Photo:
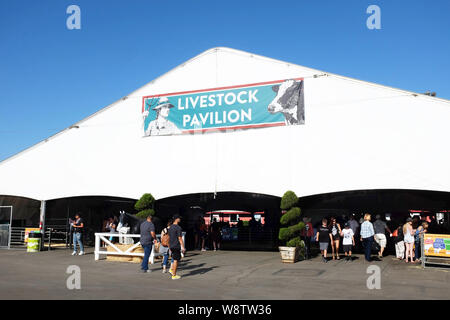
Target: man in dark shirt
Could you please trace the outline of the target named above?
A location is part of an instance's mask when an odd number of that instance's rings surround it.
[[[318,229],[316,236],[316,241],[319,242],[320,249],[322,254],[322,258],[323,262],[327,263],[327,251],[330,241],[333,241],[332,234],[330,229],[327,225],[327,219],[324,218],[322,221],[322,224]]]
[[[179,224],[182,218],[178,215],[173,216],[173,222],[172,226],[168,229],[169,237],[169,246],[173,260],[174,260],[171,268],[169,271],[171,274],[173,280],[180,279],[180,276],[176,274],[179,260],[181,259],[181,252],[185,253],[185,248],[182,236],[182,230]]]
[[[77,243],[79,244],[80,250],[79,255],[84,255],[84,248],[82,240],[84,225],[83,219],[81,218],[80,213],[75,214],[75,219],[72,223],[73,233],[73,242],[74,250],[72,254],[72,255],[76,255],[77,253]]]
[[[379,258],[383,258],[383,253],[385,248],[387,244],[387,241],[385,233],[386,229],[389,233],[391,238],[392,237],[392,233],[390,229],[388,227],[385,221],[381,220],[381,215],[377,214],[376,216],[376,220],[373,224],[374,230],[375,232],[374,239],[378,244],[380,247],[380,251],[379,249],[378,256]]]
[[[145,221],[141,223],[140,228],[140,243],[144,250],[144,255],[143,260],[141,266],[141,272],[147,273],[152,271],[148,269],[148,262],[152,249],[153,243],[157,243],[154,224],[152,222],[152,216],[149,215]]]

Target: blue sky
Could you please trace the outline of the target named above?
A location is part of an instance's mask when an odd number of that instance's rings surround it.
[[[0,161],[52,135],[117,100],[181,63],[211,47],[226,46],[330,72],[418,92],[435,91],[439,97],[450,99],[450,2],[446,0],[422,1],[306,0],[284,1],[228,1],[199,0],[167,1],[135,0],[28,0],[0,0]],[[67,30],[66,25],[66,7],[76,3],[81,9],[81,30]],[[376,3],[381,9],[381,30],[370,30],[366,27],[367,7]]]

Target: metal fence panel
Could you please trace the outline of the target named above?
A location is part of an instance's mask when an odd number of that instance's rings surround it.
[[[11,231],[12,217],[12,213],[13,207],[11,206],[0,206],[0,248],[10,248],[11,240]]]

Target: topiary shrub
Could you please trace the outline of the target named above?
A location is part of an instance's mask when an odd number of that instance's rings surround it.
[[[281,200],[280,208],[283,210],[288,210],[295,206],[296,205],[298,201],[298,197],[296,195],[293,191],[286,191]]]
[[[148,215],[154,216],[155,215],[154,206],[155,199],[154,198],[150,193],[144,193],[141,198],[136,202],[135,206],[135,210],[140,211],[135,215],[139,218],[143,219],[147,218]]]
[[[279,231],[279,239],[285,243],[289,247],[295,247],[304,248],[304,241],[300,237],[300,232],[306,225],[301,221],[301,209],[295,206],[298,202],[298,198],[293,191],[287,191],[283,196],[281,200],[280,208],[283,210],[288,210],[280,217],[280,223],[282,226]]]

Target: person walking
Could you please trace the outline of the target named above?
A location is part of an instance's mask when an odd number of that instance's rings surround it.
[[[197,220],[194,225],[194,248],[199,250],[202,248],[200,242],[201,244],[201,234],[202,216],[198,216]]]
[[[346,259],[346,261],[352,261],[352,256],[351,258],[352,252],[352,247],[355,246],[354,233],[352,229],[351,230],[350,225],[347,221],[347,223],[345,223],[344,228],[341,232],[341,236],[343,237],[343,247]]]
[[[403,230],[405,247],[405,262],[408,263],[408,258],[410,258],[410,262],[413,263],[413,248],[414,240],[412,224],[413,222],[412,218],[408,217],[410,218],[407,218],[406,222],[403,226]]]
[[[355,214],[351,214],[349,221],[348,220],[349,225],[353,232],[355,236],[358,234],[359,227],[359,223],[355,220]]]
[[[141,265],[141,272],[148,273],[152,271],[148,269],[148,263],[151,253],[154,242],[156,245],[157,241],[155,231],[155,227],[152,221],[152,216],[148,215],[145,221],[141,223],[140,228],[140,243],[144,250],[144,256]]]
[[[393,233],[395,246],[396,254],[397,259],[402,260],[403,260],[405,252],[405,247],[403,234],[403,230],[402,225],[399,225],[397,228]]]
[[[311,257],[311,248],[310,250],[311,244],[311,239],[314,235],[313,231],[313,227],[311,223],[311,218],[305,216],[303,219],[305,226],[301,231],[301,237],[305,244],[305,259],[310,259]]]
[[[211,235],[214,251],[219,250],[220,250],[221,244],[221,237],[220,230],[221,232],[221,227],[219,223],[215,217],[210,227],[211,231],[210,233]]]
[[[374,227],[375,234],[374,239],[378,244],[380,247],[380,249],[378,253],[378,256],[381,260],[383,257],[383,253],[385,249],[387,242],[385,232],[388,231],[390,235],[390,237],[392,237],[392,233],[390,229],[388,227],[385,221],[381,220],[381,217],[378,213],[376,216],[376,220],[373,225]]]
[[[340,260],[339,253],[340,236],[341,232],[342,231],[339,223],[337,223],[336,218],[332,217],[331,220],[329,227],[331,232],[332,238],[331,244],[332,250],[332,259],[335,260],[335,256],[337,260]]]
[[[199,228],[201,245],[201,250],[202,252],[206,251],[205,245],[207,237],[208,232],[207,231],[207,226],[203,217],[201,217],[201,220]]]
[[[355,218],[355,214],[351,214],[348,222],[354,234],[355,242],[354,249],[357,250],[360,248],[359,233],[359,229],[360,225],[356,219]]]
[[[161,233],[161,243],[159,252],[163,254],[163,260],[162,265],[163,271],[161,272],[166,273],[167,271],[167,267],[169,256],[169,243],[170,239],[168,231],[173,222],[170,218],[167,224],[167,227],[162,230]]]
[[[360,235],[362,243],[363,243],[365,255],[365,260],[369,262],[371,262],[371,250],[374,239],[375,232],[372,224],[370,221],[372,216],[368,213],[367,212],[364,216],[364,221],[361,225]]]
[[[327,264],[327,252],[330,241],[334,241],[333,240],[330,229],[327,225],[327,219],[325,218],[323,219],[322,220],[322,225],[318,228],[316,236],[316,241],[319,242],[319,245],[322,256],[322,261]]]
[[[176,280],[181,278],[177,273],[178,265],[181,258],[181,253],[184,253],[186,251],[182,236],[182,230],[179,224],[181,220],[181,216],[175,215],[173,218],[173,223],[169,229],[169,246],[173,259],[173,263],[169,272],[172,276],[172,280]]]
[[[80,213],[75,214],[75,220],[71,225],[73,229],[73,244],[74,250],[72,254],[73,255],[77,255],[77,243],[78,243],[80,250],[79,255],[84,255],[83,236],[84,226],[84,222],[82,218]]]

